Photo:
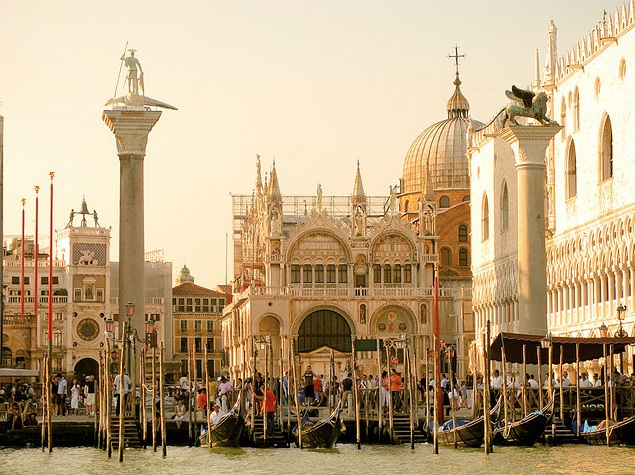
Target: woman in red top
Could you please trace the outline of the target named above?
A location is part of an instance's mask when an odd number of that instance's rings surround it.
[[[266,413],[267,431],[267,436],[273,436],[275,433],[275,421],[276,399],[275,394],[268,387],[262,399],[262,414]]]
[[[391,370],[391,379],[390,377],[391,385],[391,393],[393,405],[393,410],[398,412],[401,408],[401,400],[400,393],[402,385],[401,378],[393,367]]]
[[[381,405],[384,410],[387,410],[388,406],[388,393],[390,389],[390,383],[387,372],[383,371],[381,374]]]

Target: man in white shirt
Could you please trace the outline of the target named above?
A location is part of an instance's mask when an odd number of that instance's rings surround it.
[[[529,378],[528,381],[529,387],[532,388],[537,388],[539,387],[539,383],[535,380],[533,373]]]
[[[233,383],[222,375],[221,380],[219,387],[219,392],[221,407],[223,412],[227,413],[228,409],[228,394],[233,388]]]
[[[115,377],[113,385],[114,385],[114,394],[116,398],[116,415],[119,415],[120,407],[120,376],[118,373]],[[129,376],[126,371],[124,374],[123,382],[124,400],[124,406],[127,402],[128,394],[129,393],[132,382]]]
[[[495,369],[492,373],[491,385],[491,389],[499,389],[503,387],[503,379],[501,375],[500,374],[499,370]]]
[[[563,388],[567,388],[571,386],[571,382],[568,377],[568,373],[567,371],[563,371],[562,380],[562,386]]]
[[[223,411],[222,411],[219,404],[214,404],[213,410],[210,415],[210,425],[212,426],[216,425],[221,418],[227,414]]]
[[[602,386],[602,382],[597,373],[596,373],[592,376],[594,376],[593,387],[600,387]]]
[[[579,381],[579,387],[582,388],[587,388],[592,387],[592,385],[591,381],[588,380],[587,375],[586,373],[582,373],[581,377]]]

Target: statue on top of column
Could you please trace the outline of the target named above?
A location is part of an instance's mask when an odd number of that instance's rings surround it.
[[[120,59],[128,70],[127,82],[128,84],[128,92],[132,94],[138,95],[140,88],[142,96],[144,93],[144,88],[143,71],[140,62],[135,56],[135,49],[129,49],[130,55],[126,57],[125,52]],[[139,71],[139,75],[137,74],[137,70]]]
[[[135,56],[135,49],[128,49],[130,56],[122,55],[120,59],[122,67],[124,64],[128,70],[127,77],[128,92],[126,95],[109,99],[105,105],[108,106],[112,105],[114,106],[121,105],[132,108],[142,108],[145,106],[151,106],[164,108],[168,109],[177,110],[177,108],[171,105],[151,98],[144,95],[144,74],[139,61]]]

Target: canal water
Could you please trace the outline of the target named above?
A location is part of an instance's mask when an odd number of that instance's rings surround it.
[[[530,448],[496,447],[493,454],[485,455],[482,449],[452,449],[440,447],[438,455],[433,455],[431,445],[417,445],[413,451],[408,445],[390,446],[362,446],[360,451],[355,444],[346,444],[329,450],[271,449],[240,448],[234,449],[213,449],[178,447],[168,447],[167,458],[162,458],[160,451],[136,449],[125,451],[123,463],[119,463],[115,452],[110,460],[102,450],[90,448],[55,448],[51,454],[40,449],[0,449],[0,474],[36,474],[59,475],[78,474],[99,475],[122,474],[190,474],[273,474],[282,475],[301,474],[356,475],[373,473],[382,475],[403,474],[506,474],[524,475],[541,474],[570,474],[593,473],[605,475],[635,474],[635,448],[571,445],[557,447],[537,446]]]

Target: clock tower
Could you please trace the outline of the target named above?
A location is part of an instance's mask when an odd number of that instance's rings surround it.
[[[84,198],[78,211],[71,210],[69,221],[65,228],[57,232],[57,257],[67,263],[66,287],[69,310],[66,315],[65,330],[66,351],[64,367],[73,369],[78,376],[82,377],[89,374],[97,375],[96,371],[99,359],[99,351],[104,349],[105,318],[109,315],[116,319],[110,308],[110,228],[105,228],[100,225],[97,210],[90,210]]]

